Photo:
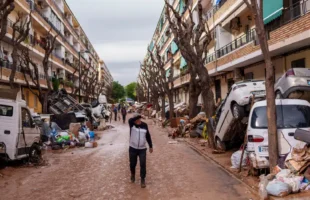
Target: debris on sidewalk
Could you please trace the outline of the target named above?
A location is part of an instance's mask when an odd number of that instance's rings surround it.
[[[178,144],[178,141],[169,141],[168,144]]]

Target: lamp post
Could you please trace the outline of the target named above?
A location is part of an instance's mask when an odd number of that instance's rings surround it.
[[[81,51],[77,54],[79,54],[79,87],[78,85],[79,93],[79,103],[81,103],[81,54],[84,53],[82,54],[87,53],[91,53],[87,50],[85,51]]]

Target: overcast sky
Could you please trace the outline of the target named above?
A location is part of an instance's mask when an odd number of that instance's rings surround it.
[[[139,70],[139,61],[142,61],[147,51],[147,47],[150,42],[154,32],[164,4],[164,0],[67,0],[67,2],[83,28],[91,42],[101,58],[105,61],[114,79],[124,85],[124,86],[131,82],[136,81]]]

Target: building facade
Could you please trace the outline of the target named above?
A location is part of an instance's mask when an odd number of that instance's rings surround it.
[[[212,79],[213,90],[215,99],[219,98],[224,99],[232,85],[236,81],[248,79],[257,79],[264,80],[266,76],[266,72],[262,54],[255,29],[255,24],[253,16],[246,4],[241,0],[203,0],[202,3],[204,12],[204,16],[213,35],[213,40],[208,47],[207,59],[205,65]],[[283,75],[288,69],[296,67],[310,67],[310,29],[309,24],[310,12],[310,0],[272,0],[274,1],[263,0],[263,16],[268,39],[268,42],[276,76],[276,80]],[[174,80],[175,102],[188,102],[189,99],[188,86],[190,79],[187,69],[187,64],[173,40],[173,35],[169,30],[169,23],[165,18],[164,8],[149,46],[150,51],[155,52],[155,46],[159,46],[160,54],[166,63],[165,67],[168,76],[170,67],[174,67]],[[198,20],[197,9],[197,0],[188,1],[184,0],[171,0],[170,2],[186,20],[192,14],[194,21]],[[148,53],[145,57],[145,62],[151,62]],[[192,13],[189,12],[188,6],[192,6]],[[174,59],[174,63],[169,62],[172,57]]]
[[[69,7],[65,0],[15,0],[15,8],[8,18],[8,31],[5,39],[1,43],[0,47],[1,71],[0,81],[2,86],[7,84],[11,73],[12,57],[12,47],[10,43],[10,38],[12,38],[13,29],[12,28],[13,24],[17,19],[20,13],[27,17],[31,12],[31,22],[29,35],[23,43],[21,44],[31,50],[31,59],[39,65],[40,82],[43,88],[46,88],[46,78],[43,72],[42,62],[45,52],[42,46],[46,40],[45,39],[49,33],[53,36],[58,35],[55,44],[50,60],[51,65],[48,78],[56,77],[61,80],[60,86],[66,89],[68,93],[72,93],[72,88],[79,88],[79,72],[88,69],[87,74],[90,77],[102,70],[97,66],[100,66],[100,59],[98,54],[89,40],[78,21]],[[28,106],[38,113],[42,111],[41,106],[35,95],[27,89],[23,75],[18,67],[14,82],[20,83],[22,87],[24,96]],[[81,96],[85,95],[83,89],[81,89]]]
[[[99,81],[103,81],[105,85],[104,89],[104,93],[106,94],[109,87],[112,87],[113,82],[113,78],[111,74],[104,61],[102,59],[100,62],[100,72]]]

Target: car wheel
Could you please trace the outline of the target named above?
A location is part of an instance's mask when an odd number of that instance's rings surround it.
[[[283,99],[283,96],[280,91],[277,91],[276,94],[276,99]]]
[[[35,144],[30,148],[29,157],[29,162],[37,164],[40,163],[41,159],[41,150],[39,145]]]
[[[217,149],[224,151],[226,151],[226,144],[219,139],[220,138],[216,138],[216,145]]]
[[[243,118],[245,114],[244,113],[244,108],[239,105],[236,103],[234,103],[232,107],[232,112],[235,119],[241,119]]]

